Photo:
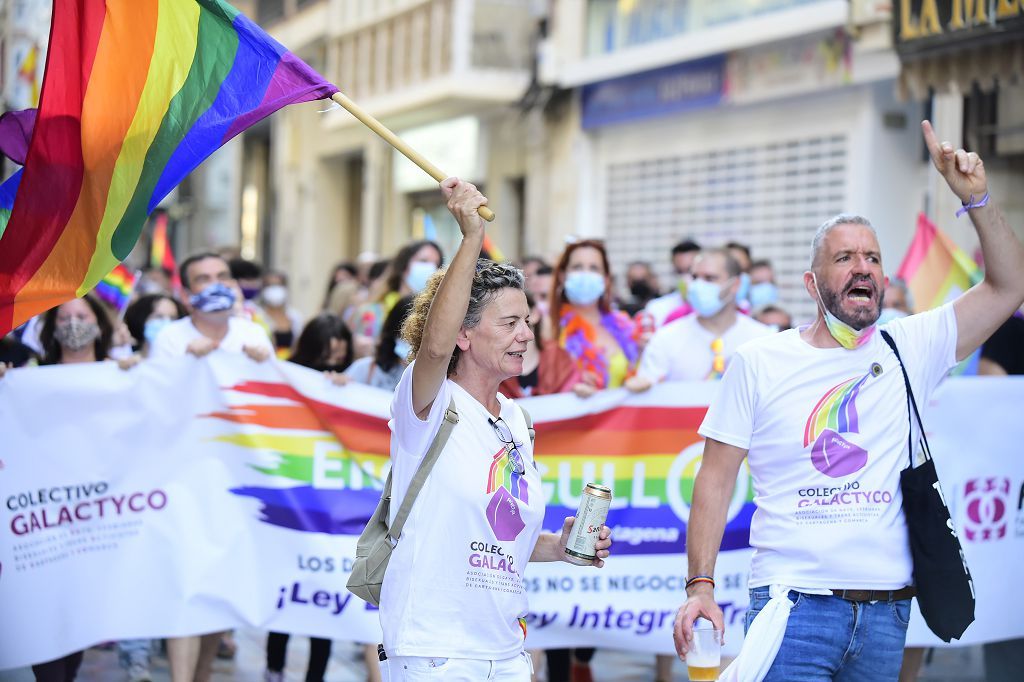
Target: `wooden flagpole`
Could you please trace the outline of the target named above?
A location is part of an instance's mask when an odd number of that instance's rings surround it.
[[[379,121],[364,110],[341,92],[337,92],[332,95],[332,100],[344,108],[356,118],[427,173],[439,183],[449,176],[430,162],[401,139]],[[489,222],[494,220],[495,214],[487,206],[481,206],[478,210],[479,215],[485,220]]]

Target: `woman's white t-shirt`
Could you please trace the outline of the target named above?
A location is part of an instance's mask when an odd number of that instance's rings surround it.
[[[756,509],[751,522],[750,543],[755,549],[749,580],[750,587],[778,584],[806,588],[892,590],[912,584],[912,566],[899,482],[901,470],[909,465],[907,394],[898,359],[878,333],[856,350],[812,348],[794,329],[746,343],[733,357],[698,433],[703,436],[746,450],[754,486]],[[882,327],[891,334],[904,361],[918,407],[923,410],[935,388],[955,364],[957,329],[952,303],[932,311],[892,321]]]
[[[382,588],[380,618],[388,656],[424,656],[497,660],[512,657],[523,649],[524,630],[519,621],[529,612],[522,576],[540,533],[544,512],[544,499],[524,416],[514,402],[499,394],[500,415],[511,430],[526,467],[525,476],[512,475],[503,444],[488,421],[490,414],[476,399],[450,379],[443,382],[426,420],[419,420],[412,407],[413,364],[408,365],[400,381],[391,404],[392,518],[396,514],[416,470],[442,423],[452,397],[460,418],[419,494],[389,564]]]

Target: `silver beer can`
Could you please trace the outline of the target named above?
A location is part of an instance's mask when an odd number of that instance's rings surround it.
[[[592,483],[588,483],[583,490],[575,519],[569,534],[565,551],[567,561],[577,565],[590,565],[598,558],[595,547],[601,528],[605,524],[613,493],[608,487]]]

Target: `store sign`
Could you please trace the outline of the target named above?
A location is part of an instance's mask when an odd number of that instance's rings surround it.
[[[727,98],[730,103],[740,104],[805,93],[848,84],[852,79],[852,54],[850,38],[843,30],[833,32],[801,37],[787,41],[736,52],[729,55],[727,70]]]
[[[965,43],[1024,39],[1024,0],[899,0],[898,12],[894,13],[894,40],[901,55],[942,50],[951,47],[963,47]]]
[[[716,56],[588,85],[582,89],[582,120],[584,129],[714,106],[720,103],[723,97],[726,55]]]

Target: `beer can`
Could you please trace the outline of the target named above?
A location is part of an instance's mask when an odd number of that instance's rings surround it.
[[[590,565],[597,557],[596,544],[601,528],[605,523],[613,494],[610,488],[589,482],[584,488],[574,522],[569,534],[565,551],[567,561],[577,565]]]

